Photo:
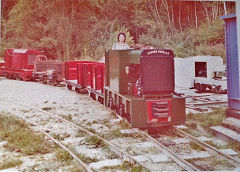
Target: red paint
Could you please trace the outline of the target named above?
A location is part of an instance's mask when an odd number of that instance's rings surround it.
[[[147,103],[148,115],[148,119],[150,123],[153,122],[170,122],[169,119],[171,118],[169,118],[171,115],[171,100],[154,100],[152,101],[148,101]],[[160,104],[163,103],[163,105],[166,101],[168,109],[168,113],[167,117],[157,118],[153,116],[153,105],[155,102]]]

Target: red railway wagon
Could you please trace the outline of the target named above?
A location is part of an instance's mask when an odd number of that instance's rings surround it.
[[[5,64],[4,62],[0,62],[0,76],[4,76],[3,75],[1,68],[4,68]]]
[[[65,62],[65,83],[67,84],[67,88],[70,90],[75,87],[75,91],[79,93],[82,92],[88,92],[89,95],[94,99],[98,100],[103,103],[104,99],[104,94],[103,96],[104,88],[104,77],[105,65],[104,63],[89,61],[68,61],[70,62]]]
[[[81,87],[78,83],[78,76],[77,65],[81,63],[93,63],[95,62],[85,61],[66,61],[65,63],[64,61],[65,71],[65,82],[66,84],[68,89],[71,90],[73,88],[75,88],[76,92],[79,92],[81,88]]]
[[[0,73],[4,76],[8,78],[22,80],[26,81],[32,79],[32,74],[34,67],[34,63],[36,59],[36,56],[42,54],[39,51],[30,49],[6,49],[5,51],[5,55],[4,59],[5,59],[5,66],[0,68]]]

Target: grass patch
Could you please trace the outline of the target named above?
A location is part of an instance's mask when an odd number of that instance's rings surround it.
[[[66,151],[60,148],[57,148],[55,153],[55,157],[59,160],[63,162],[67,162],[68,163],[73,159],[71,155]]]
[[[126,137],[125,134],[121,133],[119,129],[115,130],[114,130],[109,133],[105,134],[103,137],[106,139],[110,140],[116,138],[121,138]]]
[[[54,139],[59,140],[64,140],[64,138],[60,136],[62,135],[58,134],[55,134],[54,132],[53,137]]]
[[[107,152],[107,157],[108,159],[112,159],[119,158],[119,157],[115,152],[111,151],[109,146],[107,145],[106,144],[103,148],[104,151]]]
[[[230,149],[234,150],[238,152],[240,152],[240,145],[235,143],[236,142],[230,142],[232,141],[228,142],[228,144],[227,145],[219,146],[215,144],[211,141],[206,141],[206,143],[212,146],[217,148],[218,149]]]
[[[105,146],[105,145],[104,141],[99,138],[96,136],[89,136],[85,138],[85,142],[89,144],[94,145],[96,147],[98,147]]]
[[[89,163],[96,162],[99,160],[96,158],[87,157],[84,155],[79,154],[77,155],[79,159],[80,159],[85,163]]]
[[[84,155],[80,154],[76,151],[74,147],[68,145],[69,151],[70,149],[73,154],[74,154],[80,159],[84,162],[87,163],[95,162],[100,161],[96,158],[94,158],[88,157]]]
[[[109,119],[105,119],[101,121],[101,125],[102,124],[109,127],[110,126],[112,125],[109,123]]]
[[[189,162],[196,165],[197,167],[201,169],[201,171],[227,171],[225,170],[229,171],[229,169],[233,169],[235,167],[226,160],[220,159],[217,158],[219,157],[211,157],[209,158],[194,159],[186,160]],[[202,162],[199,164],[203,164],[200,166],[199,165],[195,163],[198,162]]]
[[[121,166],[122,170],[127,170],[132,169],[129,171],[134,172],[138,172],[143,171],[142,166],[136,166],[130,162],[125,160],[123,164]]]
[[[96,134],[96,130],[92,128],[87,128],[88,131],[92,133]]]
[[[42,110],[49,111],[53,109],[52,107],[43,107]]]
[[[124,161],[123,164],[115,166],[103,167],[102,170],[120,170],[132,172],[141,172],[143,171],[143,167],[141,166],[137,166],[128,161]],[[146,171],[145,169],[144,171]]]
[[[6,160],[8,161],[4,161],[4,162],[0,164],[0,170],[11,168],[12,168],[20,165],[24,162],[20,160]]]
[[[28,110],[24,109],[19,111],[22,111],[20,112],[27,113],[31,111],[32,110]]]
[[[23,153],[29,155],[33,154],[38,153],[44,154],[49,152],[51,147],[48,143],[44,141],[44,135],[42,134],[37,134],[30,130],[26,124],[21,120],[13,116],[10,116],[10,114],[2,113],[0,115],[0,139],[5,141],[6,139],[7,143],[6,147],[11,151],[18,150]]]
[[[114,130],[109,133],[102,135],[103,138],[104,136],[104,138],[109,140],[117,138],[123,138],[127,137],[138,138],[142,138],[144,139],[141,134],[137,133],[121,133],[120,129],[115,129],[117,130]]]
[[[69,121],[72,121],[72,115],[70,114],[63,117],[64,118]]]
[[[190,142],[189,144],[193,150],[202,151],[204,151],[204,149],[200,146],[194,142]]]
[[[194,130],[190,129],[182,129],[183,131],[193,136],[193,137],[197,137],[202,136],[200,133]]]
[[[76,137],[85,137],[86,135],[86,133],[80,130],[79,129],[76,135]]]
[[[119,125],[120,125],[122,129],[131,129],[132,128],[130,123],[127,122],[123,120],[121,120],[120,122],[119,120]]]
[[[189,129],[193,129],[193,130],[197,129],[197,122],[195,121],[188,121],[186,124],[186,125]]]
[[[214,112],[209,113],[205,113],[193,114],[191,113],[187,115],[187,121],[186,125],[189,127],[192,127],[193,129],[197,126],[195,124],[196,122],[200,124],[202,127],[207,128],[211,127],[212,126],[221,125],[222,121],[225,117],[225,109],[223,108],[217,108],[212,111]]]
[[[223,166],[229,168],[233,168],[235,167],[226,160],[218,160],[213,162],[213,166],[217,166],[218,165]]]

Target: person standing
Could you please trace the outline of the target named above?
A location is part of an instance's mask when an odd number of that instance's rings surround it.
[[[124,32],[120,32],[118,35],[118,43],[114,43],[112,47],[112,50],[125,50],[130,48],[128,44],[125,43],[126,39],[126,34]]]

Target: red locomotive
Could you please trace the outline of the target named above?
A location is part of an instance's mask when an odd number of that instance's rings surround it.
[[[106,52],[105,59],[105,63],[90,61],[73,61],[59,62],[46,60],[46,57],[39,52],[34,50],[19,50],[11,49],[6,51],[5,58],[5,66],[0,67],[0,74],[9,78],[27,80],[33,79],[42,81],[43,83],[52,82],[56,85],[63,81],[69,90],[74,88],[77,93],[87,92],[92,98],[102,103],[120,115],[128,119],[133,127],[142,128],[146,128],[184,124],[186,119],[185,110],[185,98],[175,95],[174,70],[174,56],[172,50],[152,49],[147,49],[141,50],[137,49],[123,50],[111,50]]]
[[[36,59],[36,56],[41,54],[41,52],[35,50],[19,49],[9,49],[5,50],[5,65],[0,68],[0,74],[8,78],[14,79],[27,81],[32,79],[32,73],[34,68],[34,64]]]

